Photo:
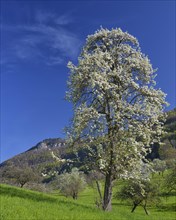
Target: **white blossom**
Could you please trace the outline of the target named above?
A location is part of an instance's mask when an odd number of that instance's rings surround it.
[[[142,53],[137,39],[131,35],[119,29],[114,29],[110,30],[102,28],[93,34],[87,37],[86,43],[80,55],[76,66],[70,62],[68,64],[70,71],[70,75],[68,83],[69,90],[67,94],[68,100],[72,102],[74,106],[74,115],[70,134],[68,138],[73,141],[80,140],[81,144],[89,149],[97,149],[94,153],[94,158],[97,158],[97,165],[101,171],[108,175],[111,171],[113,178],[138,176],[141,172],[141,163],[144,159],[149,149],[150,144],[160,139],[162,128],[163,109],[166,104],[165,95],[161,90],[155,88],[155,79],[156,74],[148,57]]]

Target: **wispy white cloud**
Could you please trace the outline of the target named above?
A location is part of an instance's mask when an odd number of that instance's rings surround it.
[[[69,24],[73,19],[67,15],[57,16],[51,13],[44,13],[40,11],[36,15],[34,24],[28,25],[17,25],[15,28],[11,26],[5,27],[5,30],[20,33],[20,38],[13,38],[13,45],[10,51],[12,57],[13,55],[15,59],[17,58],[23,60],[33,60],[34,58],[44,62],[48,65],[59,65],[63,63],[65,59],[74,59],[78,54],[80,48],[81,42],[78,36],[70,31],[68,29],[65,25]]]
[[[79,49],[80,43],[80,41],[77,36],[63,28],[59,27],[53,27],[46,25],[37,25],[33,26],[27,26],[22,28],[32,34],[29,38],[29,36],[25,36],[23,40],[23,47],[27,46],[28,47],[36,47],[41,51],[42,49],[46,51],[48,50],[50,57],[54,56],[55,59],[55,53],[60,54],[60,58],[63,60],[64,57],[74,58],[77,54]]]
[[[47,12],[44,12],[40,10],[38,11],[37,12],[35,16],[35,19],[37,23],[45,23],[51,20],[55,19],[55,14]]]
[[[73,22],[73,18],[69,15],[63,15],[61,16],[57,18],[56,18],[55,22],[57,23],[55,24],[61,25],[65,25],[69,24]]]
[[[47,65],[51,65],[51,66],[55,65],[59,65],[63,63],[63,58],[59,57],[53,57],[53,56],[49,58],[47,64]]]
[[[39,10],[36,14],[35,18],[38,23],[46,24],[50,22],[53,23],[57,24],[58,25],[62,25],[62,26],[72,23],[74,21],[73,17],[69,14],[64,14],[59,16],[55,14],[50,12],[46,12]]]

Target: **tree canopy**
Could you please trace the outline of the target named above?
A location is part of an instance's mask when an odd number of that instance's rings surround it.
[[[116,197],[121,199],[122,200],[128,200],[132,202],[133,207],[131,211],[132,212],[134,212],[137,207],[137,206],[141,205],[144,209],[146,214],[148,215],[147,207],[148,203],[153,204],[157,204],[160,202],[159,195],[159,191],[157,185],[152,184],[150,181],[138,180],[129,180],[126,185],[124,185],[120,191],[116,193]]]
[[[165,103],[165,95],[161,90],[155,88],[155,72],[148,57],[142,53],[137,39],[128,33],[123,31],[119,28],[110,30],[101,28],[92,35],[88,36],[86,42],[78,59],[78,64],[68,63],[70,74],[68,85],[69,89],[67,93],[67,99],[73,103],[74,113],[71,129],[68,130],[68,138],[70,143],[87,148],[94,164],[105,176],[105,183],[103,203],[102,206],[104,210],[111,210],[112,181],[121,177],[125,178],[136,177],[140,174],[141,165],[144,161],[150,145],[154,142],[159,142],[162,131],[162,126],[163,110]]]
[[[58,176],[58,180],[57,178],[58,183],[58,187],[63,195],[67,196],[71,196],[73,199],[77,199],[78,197],[79,192],[80,192],[85,188],[86,184],[85,179],[78,170],[77,168],[73,168],[71,172],[72,173],[64,173]]]

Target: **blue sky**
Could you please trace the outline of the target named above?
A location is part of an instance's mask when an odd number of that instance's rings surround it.
[[[80,51],[85,42],[86,36],[95,32],[101,25],[105,28],[113,28],[120,27],[123,31],[127,31],[131,34],[138,38],[142,51],[149,56],[154,68],[158,68],[157,87],[161,88],[167,94],[167,100],[170,104],[169,110],[175,108],[175,12],[175,1],[64,1],[6,1],[1,1],[1,112],[1,162],[13,156],[26,150],[45,138],[60,137],[64,137],[63,128],[67,125],[72,114],[72,105],[64,100],[68,75],[67,63],[70,59],[75,64]]]

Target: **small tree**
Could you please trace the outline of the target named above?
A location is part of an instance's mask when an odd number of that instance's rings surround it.
[[[73,199],[77,199],[78,198],[78,194],[84,189],[86,184],[85,179],[78,170],[77,168],[73,168],[71,172],[72,173],[66,173],[59,175],[58,180],[59,188],[61,193],[67,197],[67,196],[71,196]]]
[[[131,212],[134,212],[137,206],[141,205],[144,209],[146,214],[148,215],[147,207],[148,203],[152,204],[157,203],[161,200],[159,200],[158,192],[159,194],[157,186],[152,184],[151,182],[142,180],[129,180],[127,184],[123,186],[121,190],[116,195],[116,197],[121,199],[122,200],[127,200],[131,202],[133,206]]]
[[[158,172],[160,176],[160,174],[161,172],[163,177],[164,170],[165,172],[167,165],[166,167],[166,162],[163,160],[155,159],[154,158],[153,163],[152,165],[154,166],[152,166],[155,172]]]
[[[4,173],[4,177],[11,180],[13,182],[19,184],[21,188],[27,183],[30,182],[34,182],[38,180],[39,178],[33,171],[31,168],[24,167],[22,168],[17,167],[13,168],[11,166],[11,170],[10,168],[5,172]]]
[[[170,173],[165,176],[164,187],[166,188],[167,192],[168,195],[170,192],[176,192],[176,163],[175,166],[172,168]]]
[[[121,177],[137,176],[140,172],[141,168],[141,163],[150,149],[145,146],[149,146],[154,142],[159,142],[162,128],[163,108],[165,104],[165,94],[159,89],[155,89],[155,70],[153,69],[149,59],[141,52],[138,41],[136,38],[120,29],[115,29],[109,30],[101,28],[95,34],[88,36],[86,43],[79,57],[77,66],[69,62],[68,66],[71,72],[68,83],[69,89],[67,96],[68,100],[72,102],[74,107],[74,115],[71,127],[68,131],[68,140],[72,146],[86,148],[89,150],[88,156],[91,157],[95,167],[104,174],[105,178],[102,206],[103,210],[111,210],[111,205],[113,181]]]

